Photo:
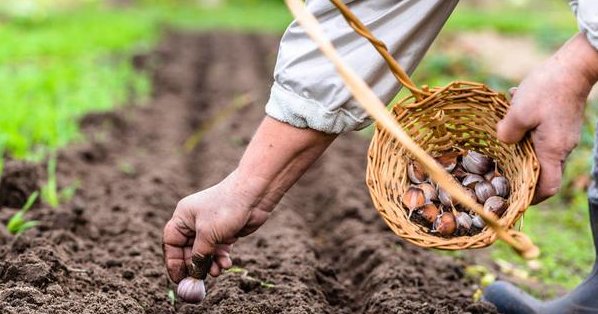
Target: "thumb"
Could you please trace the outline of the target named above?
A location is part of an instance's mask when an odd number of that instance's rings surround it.
[[[518,142],[525,136],[527,132],[533,129],[537,126],[534,120],[532,112],[526,112],[523,109],[525,104],[519,101],[516,94],[512,100],[512,104],[504,118],[497,123],[497,135],[498,139],[508,144],[513,144]]]
[[[514,116],[515,114],[508,112],[504,119],[498,122],[497,127],[497,136],[499,140],[505,143],[510,144],[514,144],[520,141],[524,137],[527,132],[533,128],[533,127],[525,123],[519,118]]]
[[[548,159],[539,157],[538,158],[540,162],[540,174],[534,198],[531,204],[537,204],[554,195],[559,191],[562,177],[563,169],[563,164],[560,160],[556,159]]]

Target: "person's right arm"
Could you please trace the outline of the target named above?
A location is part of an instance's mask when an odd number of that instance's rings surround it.
[[[163,236],[163,246],[166,268],[171,279],[177,283],[188,275],[192,260],[199,265],[209,263],[207,257],[213,256],[210,272],[211,276],[218,276],[222,270],[230,268],[232,264],[229,254],[232,245],[237,239],[253,232],[263,224],[284,194],[301,176],[310,165],[321,155],[336,136],[309,129],[300,129],[273,119],[266,117],[258,129],[236,169],[226,178],[215,186],[188,196],[179,202],[170,220],[165,226]]]

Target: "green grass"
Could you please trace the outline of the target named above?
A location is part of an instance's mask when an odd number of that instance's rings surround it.
[[[573,34],[578,31],[574,15],[565,1],[543,1],[523,1],[528,3],[523,6],[504,4],[495,8],[479,9],[461,4],[457,8],[448,20],[443,31],[452,33],[489,30],[508,35],[531,36],[535,38],[542,47],[552,49],[559,46]]]
[[[553,32],[561,32],[565,31],[571,33],[577,30],[573,13],[563,10],[538,10],[515,8],[504,8],[497,10],[478,10],[471,8],[461,6],[456,9],[447,22],[445,29],[450,32],[463,31],[472,31],[490,29],[501,33],[525,35]]]

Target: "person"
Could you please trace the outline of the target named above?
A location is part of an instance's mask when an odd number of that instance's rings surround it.
[[[171,279],[177,283],[187,276],[187,267],[192,262],[209,269],[209,274],[215,277],[233,265],[230,256],[232,246],[238,239],[254,232],[264,223],[285,193],[318,158],[339,134],[363,128],[372,122],[351,96],[333,67],[298,24],[294,21],[282,36],[270,97],[265,109],[266,115],[258,128],[235,170],[218,184],[182,199],[164,228],[163,243],[166,268]],[[565,159],[578,142],[586,100],[598,76],[598,2],[591,0],[570,1],[581,29],[553,55],[524,79],[513,94],[512,105],[505,117],[497,126],[498,138],[507,143],[516,143],[530,132],[541,168],[540,176],[533,203],[538,203],[555,194],[559,189]],[[387,44],[389,50],[408,73],[412,73],[456,6],[459,0],[345,0],[349,7],[371,31]],[[319,20],[324,30],[346,62],[367,82],[384,102],[389,103],[400,87],[382,60],[368,42],[354,32],[331,3],[324,0],[308,0],[306,6]],[[595,291],[598,295],[598,267],[594,267],[590,278],[568,295],[558,300],[546,303],[535,300],[509,284],[500,282],[485,290],[485,299],[495,304],[502,313],[547,312],[564,313],[571,309],[590,309],[598,312],[598,298],[591,298]],[[594,184],[589,193],[593,235],[598,235],[598,189]],[[598,178],[598,171],[595,167],[594,178]]]

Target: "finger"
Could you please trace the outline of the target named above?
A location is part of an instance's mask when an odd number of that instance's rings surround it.
[[[189,243],[188,231],[181,220],[175,217],[172,218],[166,225],[163,232],[163,253],[166,267],[170,279],[177,283],[181,280],[186,277],[185,257],[184,248]]]
[[[230,257],[231,256],[219,256],[215,259],[215,263],[222,269],[230,269],[232,266],[232,261]]]
[[[559,191],[562,178],[563,168],[563,164],[561,160],[552,158],[545,158],[541,155],[537,155],[540,163],[540,174],[534,197],[531,204],[537,204],[556,194]]]
[[[517,91],[519,89],[516,87],[512,87],[509,89],[509,93],[511,97],[513,97]]]
[[[182,250],[181,248],[165,244],[163,244],[163,251],[165,256],[170,256],[165,258],[165,264],[169,277],[173,282],[178,283],[187,276],[185,259],[182,254]]]
[[[221,273],[220,267],[219,267],[217,263],[212,263],[211,267],[209,272],[212,277],[218,277]]]
[[[216,251],[215,254],[214,261],[221,269],[228,269],[232,267],[232,261],[229,253],[232,246],[230,245],[226,245],[222,246],[219,246]]]

